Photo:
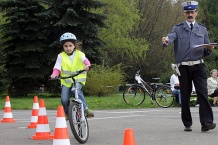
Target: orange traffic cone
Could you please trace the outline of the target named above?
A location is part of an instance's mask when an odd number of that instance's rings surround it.
[[[129,128],[127,128],[126,130],[125,128],[124,137],[123,145],[136,145],[133,132],[133,129]]]
[[[9,96],[6,96],[6,100],[5,105],[3,119],[2,118],[1,122],[12,123],[10,122],[15,122],[15,120],[13,118],[11,106]]]
[[[64,111],[63,106],[58,106],[57,115],[55,128],[54,133],[53,145],[70,145],[70,142],[68,132],[65,116],[65,115]]]
[[[53,137],[50,133],[50,129],[49,127],[47,115],[45,106],[44,99],[40,99],[39,110],[38,115],[38,119],[36,129],[36,134],[32,136],[32,139],[35,140],[44,140],[53,139]]]
[[[28,128],[36,128],[38,119],[39,105],[38,101],[38,97],[36,96],[34,96],[34,99],[32,111],[31,121],[29,125],[28,124]]]

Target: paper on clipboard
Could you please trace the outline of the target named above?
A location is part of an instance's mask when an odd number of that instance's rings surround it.
[[[197,45],[193,45],[193,49],[200,48],[206,48],[208,46],[215,46],[213,47],[217,46],[217,43],[211,43],[207,44],[203,44]]]

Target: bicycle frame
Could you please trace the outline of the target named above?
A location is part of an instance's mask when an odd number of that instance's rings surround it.
[[[152,87],[151,89],[150,85],[147,84],[140,76],[139,71],[140,73],[140,70],[136,72],[138,73],[135,74],[135,80],[136,80],[138,84],[142,85],[142,86],[145,90],[145,91],[149,93],[149,95],[153,95],[153,91],[152,92],[152,93],[149,91],[145,85],[146,83],[148,87],[149,86],[150,87],[149,89],[153,90],[153,89]]]
[[[80,122],[83,122],[85,119],[85,115],[82,101],[79,99],[78,95],[78,91],[76,86],[76,82],[74,78],[76,76],[85,71],[86,70],[79,70],[81,71],[77,71],[77,73],[71,76],[64,77],[60,77],[60,79],[64,79],[71,78],[73,80],[73,84],[71,90],[72,91],[74,91],[74,95],[75,93],[73,101],[76,102],[78,102],[80,106],[81,110],[81,117]],[[77,122],[75,119],[74,117],[74,122]]]
[[[79,99],[78,94],[78,88],[77,90],[75,79],[72,77],[74,84],[71,89],[71,91],[74,91],[75,92],[74,95],[75,93],[74,97],[75,97],[73,101],[78,102],[80,104],[81,110],[81,120],[79,121],[83,122],[85,119],[84,110],[82,101]],[[76,119],[77,118],[74,118],[74,122],[77,122]]]
[[[69,115],[68,113],[69,118],[69,122],[71,129],[72,132],[75,138],[78,142],[82,144],[87,142],[87,141],[89,137],[89,128],[87,118],[84,111],[83,104],[82,100],[79,99],[77,85],[76,81],[74,77],[80,74],[86,70],[78,70],[80,71],[76,71],[75,74],[69,75],[71,76],[62,77],[58,77],[55,79],[67,79],[71,78],[72,80],[72,86],[71,91],[74,91],[74,98],[71,102],[70,100],[69,109]]]
[[[137,71],[135,75],[135,79],[137,82],[136,86],[138,84],[142,86],[142,87],[149,95],[151,99],[152,103],[153,103],[154,98],[155,100],[155,93],[159,85],[155,83],[149,84],[142,79],[139,73],[140,73],[140,71],[141,70]]]

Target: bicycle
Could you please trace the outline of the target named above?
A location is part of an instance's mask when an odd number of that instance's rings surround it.
[[[80,71],[76,71],[76,73],[70,76],[64,77],[60,77],[56,79],[66,79],[71,78],[73,81],[74,86],[73,84],[71,91],[74,91],[74,99],[70,101],[68,117],[69,117],[69,122],[71,129],[72,132],[75,138],[78,142],[82,144],[87,142],[87,141],[89,137],[89,128],[87,118],[85,115],[83,107],[83,103],[82,102],[78,97],[78,92],[76,86],[75,80],[74,77],[80,74],[86,70],[78,70]]]
[[[155,101],[159,106],[163,108],[167,108],[171,106],[174,102],[174,97],[175,97],[172,92],[170,87],[167,85],[163,85],[163,83],[155,83],[145,82],[140,76],[140,70],[136,72],[135,77],[135,84],[126,84],[127,87],[126,88],[123,93],[123,97],[124,101],[128,104],[135,105],[139,105],[143,103],[145,99],[146,96],[150,96],[151,102],[151,104],[153,104],[155,99]],[[157,80],[161,79],[159,78],[153,78],[151,79]]]

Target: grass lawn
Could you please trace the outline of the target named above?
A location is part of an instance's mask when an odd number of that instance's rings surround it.
[[[87,96],[85,97],[88,105],[90,109],[96,110],[113,109],[117,109],[144,108],[154,108],[159,107],[154,100],[154,104],[151,104],[151,102],[150,97],[146,97],[145,101],[140,105],[136,106],[132,106],[125,103],[123,99],[122,92],[118,93],[113,95],[100,97],[96,96]],[[40,93],[42,94],[33,94],[29,95],[26,97],[10,97],[10,101],[11,107],[13,110],[26,109],[32,109],[33,103],[33,99],[35,95],[38,96],[39,101],[41,100],[39,99],[44,99],[46,107],[46,109],[57,109],[57,106],[61,105],[60,98],[60,96],[58,96],[52,97],[47,94]],[[6,95],[0,95],[0,108],[3,109],[4,109],[5,105],[5,101]],[[171,106],[178,107],[177,103],[175,103]]]

